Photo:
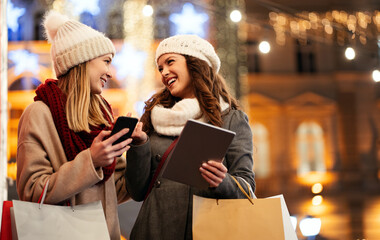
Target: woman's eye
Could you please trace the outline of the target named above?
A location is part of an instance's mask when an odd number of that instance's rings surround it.
[[[175,61],[173,60],[168,60],[168,64],[170,64]]]

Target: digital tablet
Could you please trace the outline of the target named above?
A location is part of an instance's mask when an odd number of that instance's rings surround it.
[[[209,183],[202,177],[199,169],[202,163],[211,160],[223,159],[235,135],[235,132],[208,124],[194,120],[188,120],[180,135],[176,145],[166,160],[160,174],[164,178],[182,183],[199,188],[205,188],[209,187]]]

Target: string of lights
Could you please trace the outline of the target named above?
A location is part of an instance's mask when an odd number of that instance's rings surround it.
[[[306,45],[310,41],[325,44],[333,45],[339,48],[344,47],[345,49],[344,54],[347,60],[351,61],[355,59],[357,51],[368,56],[372,56],[376,52],[378,61],[372,74],[374,81],[380,81],[379,73],[380,61],[380,11],[376,10],[372,11],[357,11],[349,12],[341,10],[332,10],[324,12],[313,12],[303,11],[301,12],[283,5],[269,1],[263,0],[255,0],[256,3],[268,10],[268,19],[258,18],[251,16],[245,19],[246,24],[253,26],[252,29],[269,29],[274,31],[276,43],[281,46],[285,46],[288,37],[296,39],[301,44]],[[265,48],[259,45],[261,53],[268,53],[270,49],[270,42],[264,42]]]

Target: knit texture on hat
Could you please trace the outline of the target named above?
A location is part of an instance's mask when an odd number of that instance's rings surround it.
[[[213,46],[207,41],[195,35],[177,35],[165,39],[160,43],[156,51],[156,55],[155,59],[156,63],[161,55],[168,53],[174,53],[192,56],[198,58],[207,62],[209,66],[213,68],[218,73],[220,68],[221,63],[219,58],[215,51]]]
[[[104,36],[104,34],[95,30],[88,26],[54,11],[50,11],[45,15],[44,24],[45,32],[48,40],[51,44],[51,54],[55,70],[57,77],[61,76],[68,72],[69,69],[79,64],[109,53],[114,55],[116,51],[114,46],[110,39]]]

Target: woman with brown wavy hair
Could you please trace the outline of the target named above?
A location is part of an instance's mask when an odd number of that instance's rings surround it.
[[[244,186],[247,182],[254,192],[255,186],[254,175],[252,171],[253,162],[252,157],[252,135],[246,114],[240,110],[236,99],[230,95],[223,78],[218,74],[220,66],[220,60],[211,44],[202,38],[192,35],[178,35],[163,40],[159,45],[156,51],[156,62],[164,88],[149,99],[146,103],[145,111],[132,136],[133,140],[131,148],[127,153],[127,167],[125,176],[128,190],[134,200],[139,201],[145,200],[131,233],[131,239],[192,239],[192,198],[193,194],[205,197],[216,198],[244,198],[231,176],[235,176]],[[188,119],[193,119],[234,131],[236,134],[222,162],[211,160],[202,164],[199,170],[204,179],[210,184],[208,189],[200,189],[159,177],[152,182],[162,156],[168,147],[180,134]]]

